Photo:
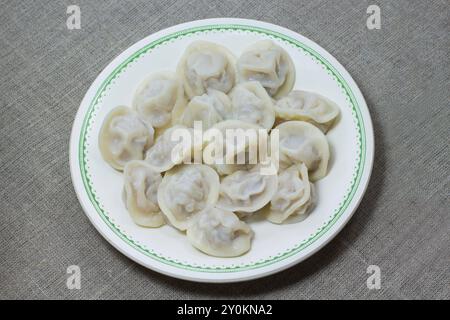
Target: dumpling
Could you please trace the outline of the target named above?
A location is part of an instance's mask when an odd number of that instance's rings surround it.
[[[309,177],[311,181],[316,181],[326,176],[327,172],[328,163],[330,155],[328,142],[324,134],[316,127],[308,122],[300,121],[287,121],[274,128],[279,130],[279,165],[281,169],[285,169],[294,164],[304,163],[308,169],[309,173]]]
[[[178,125],[176,125],[164,131],[162,135],[157,138],[155,143],[146,153],[145,161],[151,165],[156,172],[163,172],[170,169],[176,165],[186,161],[190,161],[196,149],[201,148],[201,140],[197,145],[194,140],[193,129]],[[187,134],[190,140],[190,144],[181,137],[174,136],[177,130],[181,130],[178,132],[183,132]]]
[[[172,117],[178,117],[183,111],[186,104],[182,82],[174,73],[168,72],[160,72],[151,75],[142,82],[138,87],[133,98],[133,107],[137,112],[143,121],[156,128],[161,128],[171,123]]]
[[[237,62],[237,66],[239,81],[258,81],[266,89],[270,96],[277,98],[281,97],[291,91],[295,82],[295,69],[292,60],[286,51],[270,40],[262,40],[252,45],[242,53]]]
[[[158,203],[163,213],[174,227],[180,230],[186,230],[194,216],[209,205],[215,205],[217,201],[218,197],[220,183],[218,174],[213,169],[208,166],[200,164],[191,164],[189,165],[183,165],[166,172],[158,190]]]
[[[328,131],[339,114],[339,108],[335,103],[320,95],[312,92],[294,90],[288,95],[280,99],[275,105],[276,117],[286,120],[301,120],[313,123],[326,133]]]
[[[309,182],[308,175],[308,168],[303,164],[298,165],[294,165],[282,171],[278,175],[278,187],[270,202],[265,209],[267,219],[274,223],[281,223],[291,216],[296,215],[304,214],[311,205],[312,193],[311,189],[313,185]]]
[[[207,93],[200,96],[196,96],[190,101],[180,119],[179,123],[188,127],[194,127],[194,121],[202,121],[202,130],[207,130],[213,125],[226,119],[231,115],[231,101],[227,95],[220,91],[209,88]]]
[[[153,141],[154,130],[152,127],[145,124],[140,120],[136,112],[129,108],[124,106],[119,106],[110,111],[103,122],[99,135],[99,147],[101,154],[105,161],[109,163],[115,169],[122,171],[126,163],[132,160],[142,160],[146,149],[152,145]]]
[[[258,130],[263,130],[263,128],[257,125],[251,123],[238,120],[225,120],[214,125],[204,133],[204,140],[203,159],[204,163],[212,166],[220,175],[230,174],[240,169],[247,169],[249,164],[256,164],[258,159],[250,160],[248,154],[253,148],[253,154],[257,153],[258,141]],[[234,134],[230,136],[230,133],[239,133],[234,130],[240,129],[241,133],[250,133],[242,139],[238,139]],[[244,161],[239,160],[244,159]]]
[[[215,89],[227,93],[234,87],[236,74],[234,65],[235,59],[233,55],[229,50],[222,46],[211,42],[203,41],[196,41],[188,46],[177,67],[177,72],[184,83],[184,88],[187,95],[190,99],[195,96],[199,96],[205,93],[208,88]]]
[[[153,169],[151,166],[144,161],[140,160],[135,160],[127,163],[124,169],[124,180],[123,199],[126,207],[130,215],[136,224],[146,227],[158,227],[164,224],[164,218],[158,205],[157,198],[157,191],[162,179],[161,174]]]
[[[274,106],[272,100],[259,82],[252,81],[250,82],[244,82],[239,84],[234,87],[230,94],[233,112],[232,115],[233,119],[244,121],[258,125],[266,129],[271,129],[275,120],[275,115]]]
[[[209,255],[219,257],[234,257],[242,255],[250,249],[253,236],[253,232],[247,224],[239,219],[233,212],[228,211],[212,207],[208,207],[200,213],[187,230],[187,238],[194,247]]]
[[[293,222],[302,221],[306,218],[307,214],[311,211],[317,202],[317,195],[315,187],[313,183],[310,183],[310,196],[306,203],[295,210],[288,219],[289,222]]]
[[[276,174],[272,175],[265,175],[261,174],[260,167],[256,166],[250,170],[240,170],[222,178],[220,186],[219,199],[216,206],[221,209],[238,212],[249,213],[255,212],[263,207],[271,200],[277,189],[278,178]]]

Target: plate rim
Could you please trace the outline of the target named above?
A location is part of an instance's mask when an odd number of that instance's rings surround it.
[[[69,152],[72,181],[78,198],[83,210],[93,225],[108,242],[125,255],[138,263],[158,272],[174,277],[187,280],[203,282],[232,282],[248,280],[266,276],[283,270],[306,259],[331,241],[347,223],[358,207],[367,188],[373,165],[374,143],[372,123],[369,111],[361,92],[353,79],[342,65],[330,54],[319,45],[307,38],[293,31],[273,24],[247,19],[223,18],[191,21],[158,31],[142,39],[129,47],[112,60],[96,78],[87,91],[78,109],[72,129],[70,141],[70,148]],[[364,127],[363,131],[366,139],[365,159],[360,177],[359,184],[356,188],[348,206],[330,227],[317,239],[312,244],[316,243],[308,253],[295,257],[298,251],[282,260],[277,260],[268,265],[229,272],[225,270],[209,270],[187,269],[183,266],[170,266],[154,259],[152,264],[142,258],[142,254],[146,259],[153,258],[136,250],[129,251],[121,244],[125,242],[117,243],[118,234],[107,232],[104,219],[100,221],[89,212],[93,209],[86,203],[86,190],[81,180],[82,190],[80,190],[80,183],[81,173],[75,169],[79,167],[80,153],[72,153],[77,150],[84,118],[89,110],[91,96],[108,77],[109,69],[116,69],[126,57],[130,57],[130,53],[137,52],[155,40],[150,41],[149,38],[161,39],[166,35],[172,35],[183,30],[192,28],[213,26],[214,25],[238,25],[250,28],[262,29],[280,34],[300,42],[308,42],[321,50],[320,54],[333,67],[337,67],[341,70],[336,70],[348,85],[350,93],[352,93],[361,113],[361,121]],[[165,264],[161,266],[157,264]]]

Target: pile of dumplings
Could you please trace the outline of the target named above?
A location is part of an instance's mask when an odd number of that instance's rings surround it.
[[[149,75],[137,88],[134,94],[131,108],[123,106],[116,107],[105,118],[99,134],[99,149],[105,161],[118,171],[123,171],[124,181],[122,198],[125,206],[134,222],[140,226],[156,228],[166,224],[186,233],[188,241],[197,249],[211,256],[232,257],[241,255],[250,250],[254,233],[246,221],[247,217],[257,214],[276,224],[296,221],[310,211],[316,201],[313,182],[326,176],[330,153],[326,134],[339,114],[339,106],[322,96],[312,92],[293,90],[296,72],[293,61],[286,51],[270,40],[262,40],[248,47],[238,59],[226,48],[216,43],[197,41],[190,44],[179,61],[176,72],[160,72]],[[207,165],[200,160],[192,164],[184,164],[193,152],[171,140],[172,131],[178,128],[193,130],[194,121],[202,121],[203,130],[215,129],[224,130],[232,128],[252,129],[279,130],[279,163],[276,174],[262,175],[258,164],[223,164]],[[193,144],[191,148],[203,147],[204,141],[201,146]]]

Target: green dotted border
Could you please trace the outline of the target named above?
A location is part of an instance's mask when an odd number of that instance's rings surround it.
[[[236,272],[260,268],[278,262],[298,253],[306,248],[316,241],[332,227],[341,216],[352,200],[362,176],[366,153],[366,142],[364,125],[358,103],[348,84],[334,67],[316,51],[299,41],[277,32],[262,28],[243,25],[226,24],[222,25],[211,25],[192,28],[170,34],[148,44],[123,61],[103,82],[91,102],[87,113],[83,121],[79,144],[79,162],[82,179],[89,199],[101,218],[116,235],[132,247],[147,256],[161,263],[191,271],[216,273]],[[351,104],[353,117],[354,115],[358,129],[357,142],[359,146],[358,163],[353,174],[350,188],[342,201],[329,220],[307,239],[287,250],[274,256],[259,261],[246,264],[227,266],[216,266],[194,265],[168,258],[147,248],[143,245],[132,239],[122,231],[114,223],[101,206],[92,187],[92,182],[86,168],[87,164],[86,156],[87,150],[86,136],[88,127],[91,122],[94,110],[110,84],[128,65],[150,50],[160,45],[178,38],[203,32],[226,31],[228,30],[239,31],[248,31],[263,34],[283,41],[294,46],[310,56],[324,68],[329,75],[336,81]]]

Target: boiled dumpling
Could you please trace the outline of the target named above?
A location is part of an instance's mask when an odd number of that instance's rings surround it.
[[[256,154],[258,145],[258,130],[265,130],[261,127],[251,123],[238,120],[226,120],[216,124],[204,133],[204,138],[203,161],[207,164],[212,166],[220,175],[230,174],[240,169],[247,169],[249,164],[253,165],[257,163],[257,159],[249,159],[248,154],[251,148],[253,150],[252,154]],[[234,133],[249,133],[244,139],[237,139]]]
[[[267,214],[267,219],[274,223],[281,223],[291,216],[298,214],[303,214],[311,206],[312,190],[311,192],[312,185],[309,181],[308,176],[308,168],[303,164],[298,165],[294,165],[282,171],[278,175],[278,187],[269,204],[264,208]]]
[[[271,129],[275,120],[275,115],[274,106],[272,100],[259,82],[252,81],[250,82],[243,82],[234,87],[230,94],[233,111],[232,116],[235,119],[255,124],[267,129]]]
[[[196,41],[188,46],[177,67],[177,72],[184,83],[185,92],[189,98],[202,95],[206,92],[208,88],[215,89],[227,93],[231,90],[235,83],[235,66],[234,68],[235,59],[231,52],[223,46],[214,43],[203,41]]]
[[[155,144],[147,151],[145,161],[153,167],[155,171],[162,172],[166,171],[183,162],[189,162],[193,155],[196,149],[201,148],[201,140],[199,144],[195,143],[194,138],[193,129],[178,125],[176,125],[164,131],[164,133],[156,139]],[[186,141],[177,135],[176,135],[178,129],[178,133],[182,133],[188,135],[190,141]]]
[[[164,219],[157,201],[157,191],[162,179],[161,174],[153,169],[151,166],[144,161],[140,160],[135,160],[127,163],[124,169],[124,199],[125,205],[133,220],[137,224],[146,227],[158,227],[164,224]]]
[[[261,168],[258,165],[250,170],[239,170],[230,175],[223,177],[220,186],[219,199],[217,205],[218,208],[238,212],[249,213],[257,211],[267,204],[275,193],[277,189],[278,178],[276,174],[270,175],[265,175],[261,174]]]
[[[253,232],[247,224],[239,219],[233,212],[220,209],[213,207],[208,207],[199,214],[187,230],[187,235],[188,239],[192,245],[201,251],[212,256],[223,257],[233,257],[242,255],[250,249],[253,235]]]
[[[190,101],[180,119],[179,123],[188,127],[194,127],[194,121],[201,121],[203,130],[207,130],[213,125],[226,119],[231,116],[231,101],[227,95],[220,91],[212,89],[208,89],[208,92],[200,96],[196,96]]]
[[[174,73],[168,72],[160,72],[151,75],[142,82],[138,87],[134,95],[133,102],[133,107],[137,112],[143,121],[156,128],[161,128],[171,123],[172,117],[178,117],[183,111],[186,104],[184,96],[184,91],[182,82]]]
[[[240,57],[237,62],[237,66],[239,81],[258,81],[266,89],[270,96],[277,98],[286,94],[292,90],[295,80],[295,70],[293,62],[287,52],[270,40],[262,40],[250,46]]]
[[[300,121],[287,121],[274,128],[279,130],[279,165],[281,169],[285,169],[289,167],[293,164],[297,164],[304,163],[308,169],[309,173],[309,177],[311,181],[316,181],[326,176],[327,172],[328,163],[330,155],[328,142],[324,134],[316,127],[308,122]]]
[[[279,100],[275,105],[276,116],[285,120],[301,120],[311,122],[320,128],[326,133],[332,125],[334,121],[339,114],[339,108],[335,103],[320,95],[312,92],[294,90],[288,95]]]
[[[316,189],[313,183],[310,183],[310,196],[306,203],[295,210],[291,215],[288,220],[293,222],[302,221],[312,209],[315,205],[317,202],[317,196]]]
[[[204,209],[209,205],[215,205],[217,201],[220,186],[219,177],[215,171],[208,166],[200,164],[192,164],[188,165],[181,165],[165,173],[163,180],[158,189],[158,203],[162,211],[173,226],[180,230],[186,230],[195,215]]]
[[[139,160],[143,159],[145,150],[153,144],[153,139],[154,131],[152,127],[145,124],[140,120],[136,112],[129,108],[124,106],[119,106],[110,111],[103,123],[99,135],[99,148],[103,158],[107,162],[114,168],[122,171],[126,163],[132,160]]]

